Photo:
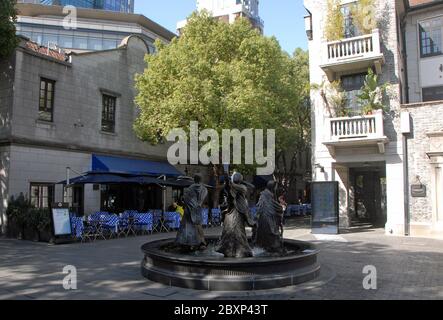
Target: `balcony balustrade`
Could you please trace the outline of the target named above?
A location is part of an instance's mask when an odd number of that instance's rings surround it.
[[[330,81],[335,80],[335,75],[338,73],[345,73],[350,71],[365,70],[370,67],[374,67],[377,73],[381,74],[381,67],[384,62],[384,57],[381,50],[380,39],[380,34],[378,29],[374,29],[371,34],[324,43],[322,49],[322,68],[326,73]]]
[[[370,145],[377,145],[379,152],[384,153],[386,144],[388,140],[384,133],[384,126],[383,113],[380,111],[376,111],[375,114],[371,115],[352,117],[329,118],[326,122],[326,134],[324,143],[329,149],[332,154],[335,154],[335,147],[352,147]]]

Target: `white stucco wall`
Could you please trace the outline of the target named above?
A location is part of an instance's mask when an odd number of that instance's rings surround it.
[[[377,162],[385,162],[388,193],[387,201],[388,213],[388,219],[386,229],[388,233],[403,234],[404,228],[404,197],[402,151],[402,137],[399,120],[402,70],[399,66],[401,65],[401,55],[399,51],[399,40],[397,30],[397,21],[396,0],[388,1],[377,1],[377,18],[382,40],[381,47],[385,60],[380,77],[380,82],[386,82],[390,83],[389,92],[389,106],[390,112],[384,116],[384,131],[390,142],[386,146],[385,154],[380,154],[375,147],[369,147],[337,148],[335,156],[332,155],[324,144],[329,129],[326,124],[329,114],[320,95],[318,90],[311,90],[313,132],[312,136],[313,154],[313,165],[318,164],[325,168],[324,173],[314,168],[313,181],[340,181],[340,214],[346,225],[346,213],[349,209],[348,205],[349,189],[348,175],[341,165],[352,166],[352,163]],[[304,0],[305,7],[312,13],[313,40],[309,42],[311,84],[319,84],[328,80],[325,73],[320,66],[322,62],[320,53],[326,44],[323,28],[325,24],[327,9],[327,2],[322,0]],[[353,1],[342,1],[348,3]],[[335,168],[339,166],[339,171]]]

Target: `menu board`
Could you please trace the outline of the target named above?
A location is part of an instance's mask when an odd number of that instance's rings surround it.
[[[339,234],[339,203],[338,199],[339,187],[338,182],[312,182],[312,233],[317,234]]]
[[[71,223],[69,211],[69,205],[59,203],[52,206],[52,217],[54,236],[59,237],[66,236],[70,236],[72,233],[71,227]]]

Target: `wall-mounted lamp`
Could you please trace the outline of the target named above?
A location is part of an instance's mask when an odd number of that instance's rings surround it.
[[[308,39],[311,40],[313,39],[313,34],[312,19],[312,15],[313,14],[309,13],[310,14],[304,17],[305,24],[305,28]]]
[[[321,165],[319,164],[315,164],[315,169],[320,169],[320,172],[323,173],[325,172],[325,168]]]

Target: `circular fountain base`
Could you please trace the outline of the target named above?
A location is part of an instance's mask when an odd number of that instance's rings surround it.
[[[141,267],[143,276],[152,281],[171,286],[198,290],[221,291],[247,291],[271,289],[292,286],[315,279],[320,273],[320,266],[317,261],[318,251],[312,243],[291,240],[285,240],[285,248],[288,253],[283,256],[274,256],[263,254],[258,255],[252,258],[233,259],[214,254],[196,253],[183,254],[170,249],[174,242],[174,238],[145,244],[142,248],[145,256]],[[213,245],[217,242],[218,238],[207,238],[208,243]]]

